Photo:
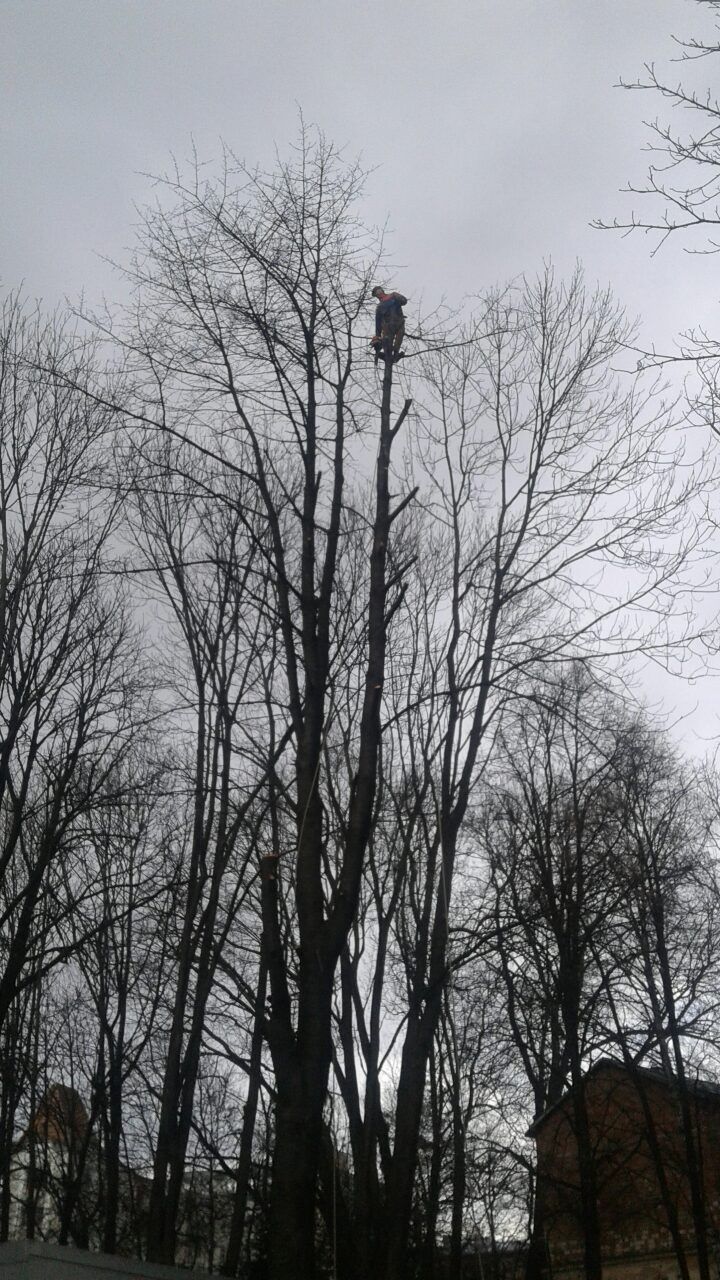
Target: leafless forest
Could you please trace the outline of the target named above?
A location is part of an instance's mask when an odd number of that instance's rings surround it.
[[[224,173],[172,172],[144,217],[118,308],[47,317],[13,293],[4,301],[0,350],[0,1238],[34,1236],[242,1277],[460,1280],[469,1250],[504,1277],[510,1245],[525,1245],[516,1272],[537,1280],[545,1261],[530,1123],[572,1088],[589,1276],[600,1275],[595,1176],[581,1080],[601,1057],[654,1066],[678,1083],[720,1078],[719,779],[710,759],[686,758],[635,678],[643,663],[697,673],[717,642],[710,606],[718,549],[713,516],[716,347],[706,334],[683,349],[699,374],[692,404],[671,392],[658,354],[629,355],[633,335],[611,293],[551,270],[427,316],[410,300],[405,361],[375,366],[368,351],[373,285],[393,280],[378,238],[358,217],[364,175],[311,128],[272,172],[247,170],[228,153]],[[683,1111],[697,1239],[705,1231],[693,1129]]]

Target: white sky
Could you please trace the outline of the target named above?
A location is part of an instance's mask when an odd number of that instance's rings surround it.
[[[217,157],[221,137],[247,161],[271,162],[275,142],[282,150],[296,133],[298,111],[375,170],[368,187],[366,217],[391,228],[390,255],[401,267],[392,283],[430,307],[443,296],[451,303],[552,258],[561,272],[581,258],[590,279],[610,283],[632,314],[642,315],[644,337],[667,347],[678,332],[702,324],[717,332],[720,259],[690,256],[672,241],[651,260],[647,241],[590,230],[591,218],[627,215],[631,200],[617,189],[644,173],[642,118],[662,108],[647,95],[615,89],[617,80],[638,77],[646,60],[665,68],[677,50],[670,37],[711,32],[710,14],[692,0],[372,0],[0,0],[0,281],[53,304],[84,289],[90,302],[122,290],[104,256],[121,260],[133,239],[134,206],[153,198],[148,175],[189,154],[191,136],[203,160]],[[664,682],[661,695],[681,711],[701,704],[691,723],[700,734],[716,732],[714,681],[695,691]],[[718,67],[709,61],[697,65],[700,81]]]

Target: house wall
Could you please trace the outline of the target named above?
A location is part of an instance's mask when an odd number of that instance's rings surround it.
[[[604,1271],[615,1280],[659,1280],[679,1274],[656,1162],[652,1151],[639,1088],[645,1091],[672,1202],[676,1205],[682,1237],[691,1271],[694,1265],[692,1220],[683,1135],[676,1100],[666,1085],[643,1072],[634,1077],[619,1067],[607,1067],[590,1074],[585,1081],[586,1099],[598,1181],[598,1198]],[[583,1234],[577,1154],[571,1102],[568,1098],[544,1119],[536,1133],[538,1156],[538,1193],[542,1202],[552,1274],[582,1279]],[[693,1109],[700,1146],[710,1239],[720,1226],[720,1098],[697,1096],[693,1096]]]

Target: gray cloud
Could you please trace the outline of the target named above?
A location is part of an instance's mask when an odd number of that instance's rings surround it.
[[[389,247],[403,291],[432,305],[443,294],[451,301],[540,264],[549,255],[564,272],[580,257],[590,278],[611,282],[631,313],[642,313],[644,334],[664,345],[690,324],[717,327],[718,289],[706,259],[688,256],[674,243],[650,260],[647,242],[590,231],[592,217],[628,212],[628,199],[617,192],[629,177],[642,177],[643,113],[654,114],[656,106],[641,94],[625,94],[613,88],[618,78],[638,75],[645,60],[666,61],[674,52],[671,35],[708,30],[709,18],[693,0],[394,0],[384,4],[321,0],[240,0],[4,0],[0,132],[2,248],[0,275],[6,287],[25,281],[27,291],[52,303],[83,288],[90,299],[122,289],[100,255],[122,260],[132,239],[133,205],[154,198],[146,173],[163,171],[172,151],[182,162],[193,136],[202,158],[218,157],[221,137],[245,159],[271,163],[276,141],[282,150],[297,130],[297,109],[376,170],[367,184],[366,217],[391,227]]]

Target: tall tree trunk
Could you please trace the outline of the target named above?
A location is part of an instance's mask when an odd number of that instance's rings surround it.
[[[424,1231],[422,1269],[423,1280],[435,1280],[437,1256],[437,1226],[440,1209],[442,1163],[442,1094],[439,1085],[437,1066],[435,1056],[430,1057],[429,1083],[430,1107],[432,1124],[432,1144],[430,1156],[430,1164],[423,1227]]]
[[[226,867],[229,817],[228,804],[232,747],[230,721],[218,718],[213,728],[214,769],[219,755],[222,763],[221,778],[213,777],[212,794],[207,795],[203,776],[206,727],[203,711],[204,700],[198,683],[200,712],[198,718],[195,772],[196,793],[192,861],[181,943],[180,969],[175,997],[171,1033],[162,1094],[160,1122],[156,1146],[150,1204],[152,1232],[148,1240],[148,1260],[174,1264],[178,1221],[206,1013],[217,962],[215,932],[223,877]],[[205,882],[199,867],[204,859],[211,863],[210,883],[205,904],[200,900]],[[217,828],[213,833],[206,808],[211,814],[217,805]],[[191,991],[191,975],[195,970],[195,990]]]
[[[342,1168],[338,1163],[337,1152],[331,1131],[326,1124],[323,1128],[320,1169],[320,1204],[333,1261],[333,1280],[364,1280],[369,1273],[361,1261],[355,1245],[355,1234],[351,1220],[342,1177]]]
[[[387,626],[387,592],[386,569],[391,524],[409,497],[391,513],[389,485],[391,446],[411,406],[407,400],[395,424],[391,425],[392,361],[385,361],[369,585],[367,658],[356,771],[352,779],[343,860],[329,910],[326,906],[322,874],[323,808],[318,784],[327,711],[330,597],[326,592],[315,620],[314,560],[303,566],[303,626],[305,699],[296,756],[298,840],[296,862],[296,895],[300,941],[297,984],[298,1002],[296,1030],[293,1024],[287,969],[279,923],[277,872],[273,874],[272,859],[263,859],[263,938],[267,951],[273,1010],[268,1029],[277,1087],[276,1132],[271,1202],[269,1272],[271,1280],[313,1280],[315,1269],[315,1204],[328,1076],[332,1058],[331,1015],[335,969],[355,917],[376,792]],[[314,505],[317,489],[313,456],[307,451],[303,556],[314,554]],[[339,520],[342,467],[342,453],[335,457],[335,508]],[[323,577],[329,589],[335,564],[326,561]]]
[[[677,1204],[667,1177],[666,1163],[646,1087],[639,1071],[635,1070],[635,1062],[623,1031],[622,1021],[609,982],[605,979],[605,988],[609,1006],[613,1017],[626,1071],[633,1080],[642,1109],[646,1140],[652,1157],[670,1234],[672,1239],[681,1280],[691,1280],[686,1251],[682,1236]],[[661,1033],[656,1005],[651,992],[656,1030]]]
[[[276,1060],[277,1103],[276,1108],[276,1135],[272,1174],[270,1233],[270,1277],[291,1280],[312,1280],[315,1274],[316,1204],[322,1132],[322,1117],[331,1058],[330,1007],[332,991],[332,971],[319,955],[316,961],[318,976],[305,974],[305,1006],[298,1018],[298,1051],[292,1054],[291,1061],[282,1065]]]
[[[602,1280],[601,1235],[597,1194],[597,1180],[581,1060],[577,1045],[577,1026],[572,1037],[569,1032],[571,1058],[572,1104],[578,1162],[584,1243],[584,1267],[586,1280]]]
[[[672,969],[667,949],[663,912],[660,906],[656,923],[656,944],[666,1012],[673,1050],[676,1079],[673,1085],[676,1093],[683,1134],[699,1273],[700,1280],[710,1280],[710,1266],[707,1225],[700,1147],[700,1133],[694,1122],[676,1011],[672,979]]]
[[[104,1155],[105,1183],[105,1213],[102,1250],[110,1255],[116,1253],[118,1242],[118,1225],[120,1190],[120,1152],[122,1129],[122,1072],[121,1063],[111,1049],[111,1056],[109,1072],[108,1120],[106,1134],[106,1145]]]
[[[417,1161],[418,1142],[425,1088],[426,1071],[434,1034],[440,1014],[441,996],[439,991],[434,999],[437,1008],[429,1001],[424,1011],[414,1009],[410,1011],[403,1050],[396,1103],[395,1138],[388,1195],[387,1223],[388,1237],[385,1265],[385,1280],[404,1280],[411,1219],[414,1180]]]
[[[221,1272],[224,1276],[233,1277],[237,1275],[241,1255],[252,1166],[252,1153],[261,1080],[262,1047],[264,1042],[265,1005],[267,992],[267,964],[261,948],[249,1067],[247,1093],[244,1110],[231,1222],[226,1253]]]
[[[548,1274],[549,1262],[545,1230],[544,1208],[541,1195],[536,1178],[531,1232],[524,1270],[525,1280],[543,1280]]]
[[[450,1280],[462,1280],[463,1266],[463,1226],[466,1189],[466,1134],[459,1099],[453,1099],[453,1157],[450,1264]]]

